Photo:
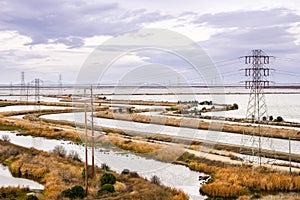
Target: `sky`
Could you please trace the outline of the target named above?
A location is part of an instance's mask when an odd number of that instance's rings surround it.
[[[273,56],[269,67],[273,69],[269,78],[274,84],[288,84],[299,83],[300,71],[298,64],[300,60],[300,1],[294,0],[212,0],[208,1],[202,0],[171,1],[173,0],[155,1],[133,0],[129,1],[77,0],[0,0],[0,84],[19,84],[21,80],[21,72],[25,72],[25,81],[30,83],[37,77],[45,83],[57,83],[60,73],[64,83],[75,83],[80,71],[93,51],[104,43],[129,32],[147,28],[166,29],[181,34],[198,44],[205,52],[217,70],[224,84],[241,84],[245,79],[242,69],[247,67],[241,57],[250,54],[252,49],[262,49],[266,55]],[[161,80],[160,84],[180,83],[184,81],[195,83],[201,82],[201,77],[193,77],[194,73],[188,63],[177,57],[168,53],[155,50],[145,50],[126,53],[115,61],[106,74],[103,83],[116,83],[120,81],[120,77],[133,77],[131,73],[136,73],[140,78],[135,81],[143,84],[147,82]],[[144,74],[152,74],[148,81]],[[160,77],[153,81],[153,76]]]

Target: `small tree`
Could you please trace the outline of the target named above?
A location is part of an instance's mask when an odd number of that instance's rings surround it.
[[[116,183],[116,177],[111,173],[104,173],[100,179],[101,183],[101,187],[102,186],[106,184],[112,184],[112,185]]]
[[[269,116],[269,121],[273,121],[273,116]]]

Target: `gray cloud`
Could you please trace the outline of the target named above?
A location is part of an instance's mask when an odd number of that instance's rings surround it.
[[[149,12],[143,9],[135,10],[125,10],[121,8],[115,3],[85,3],[85,1],[54,1],[46,0],[42,1],[30,0],[26,1],[20,0],[15,0],[11,1],[6,1],[2,2],[3,6],[0,11],[0,30],[16,30],[21,34],[31,37],[33,40],[31,44],[47,43],[50,38],[56,42],[61,42],[71,47],[77,47],[83,44],[81,37],[91,37],[97,35],[113,35],[130,30],[139,28],[142,23],[151,22],[171,17],[157,12]]]
[[[192,22],[196,24],[201,24],[206,23],[209,25],[216,27],[223,27],[223,28],[227,27],[252,28],[272,26],[286,25],[291,23],[300,22],[300,16],[294,13],[290,10],[282,8],[277,8],[279,9],[263,10],[242,11],[230,12],[226,12],[214,14],[207,14],[199,16]]]

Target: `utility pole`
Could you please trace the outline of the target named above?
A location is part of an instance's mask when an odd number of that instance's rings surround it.
[[[252,55],[243,56],[245,62],[248,66],[244,68],[245,76],[251,78],[245,82],[245,88],[250,89],[250,93],[247,110],[246,117],[249,121],[250,119],[252,123],[257,123],[258,140],[256,137],[255,130],[254,131],[250,141],[252,141],[252,156],[258,156],[259,160],[259,164],[261,165],[262,143],[262,137],[260,123],[261,120],[268,119],[267,107],[266,103],[263,89],[269,87],[269,81],[267,78],[269,77],[271,69],[267,66],[270,62],[271,56],[266,55],[262,50],[254,49],[256,50],[252,50]],[[256,145],[258,149],[257,154],[255,149]],[[258,143],[258,145],[255,144]]]
[[[289,171],[290,175],[292,175],[291,162],[291,138],[289,135],[289,142],[288,140],[289,144]]]
[[[88,133],[87,135],[88,130],[86,129],[88,129],[87,124],[87,108],[86,101],[85,99],[84,108],[84,115],[85,131],[85,191],[87,196],[88,192],[88,152],[87,147]]]
[[[94,158],[94,115],[93,117],[94,113],[93,97],[93,89],[92,84],[90,89],[91,93],[91,124],[92,140],[92,175],[93,179],[95,177],[95,173]]]

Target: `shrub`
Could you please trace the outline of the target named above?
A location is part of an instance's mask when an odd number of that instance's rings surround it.
[[[79,155],[76,151],[71,150],[68,155],[68,157],[76,161],[77,161],[81,162],[81,158],[80,160]]]
[[[283,122],[284,121],[282,117],[281,116],[277,116],[277,117],[275,120],[274,118],[274,122]]]
[[[110,169],[110,168],[106,163],[102,163],[101,165],[101,169],[106,170],[104,171],[109,171]]]
[[[26,199],[27,200],[38,200],[38,197],[34,195],[28,195]]]
[[[115,192],[115,189],[113,185],[111,184],[105,184],[102,186],[101,187],[98,191],[98,195],[102,195],[108,192],[111,193]]]
[[[58,145],[54,147],[53,152],[60,156],[61,157],[65,157],[66,155],[66,151],[64,147],[60,145]]]
[[[73,187],[63,191],[62,193],[63,197],[72,198],[70,199],[77,198],[84,198],[86,195],[84,190],[82,186],[78,185],[77,185]]]
[[[273,116],[269,116],[269,121],[273,121]]]
[[[261,198],[261,194],[257,193],[253,194],[254,195],[250,198],[253,199],[257,199]]]
[[[10,139],[8,135],[2,135],[2,140],[5,142],[10,142]]]
[[[128,169],[123,169],[122,173],[120,174],[125,174],[123,175],[128,174],[130,173],[130,170]]]
[[[139,178],[140,177],[138,173],[135,171],[131,172],[129,174],[130,179],[131,178]]]
[[[101,186],[105,185],[106,184],[115,184],[116,180],[116,177],[111,173],[104,173],[101,178],[100,180],[101,182]]]
[[[160,182],[159,176],[158,178],[155,174],[154,176],[152,176],[150,180],[151,180],[151,183],[158,185],[160,185],[161,181]]]
[[[239,105],[235,103],[232,105],[232,109],[236,110],[240,107],[237,106]]]
[[[92,171],[92,167],[90,166],[88,166],[88,178],[92,178],[93,176]],[[82,173],[82,179],[85,179],[85,168],[83,168]]]

